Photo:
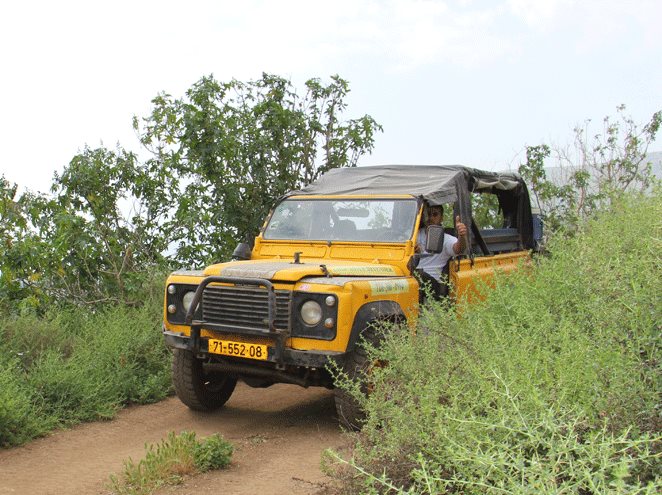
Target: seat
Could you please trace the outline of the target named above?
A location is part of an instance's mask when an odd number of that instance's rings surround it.
[[[346,219],[344,220],[339,220],[335,223],[333,231],[335,239],[348,240],[356,240],[356,226],[353,221]]]

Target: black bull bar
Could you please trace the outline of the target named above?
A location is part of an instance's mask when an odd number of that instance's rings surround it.
[[[215,276],[209,276],[204,279],[197,288],[192,302],[187,312],[185,322],[191,329],[188,345],[189,350],[196,352],[200,349],[200,332],[202,327],[215,331],[225,333],[237,333],[268,338],[274,341],[275,345],[274,361],[279,364],[283,364],[284,357],[285,342],[290,335],[289,329],[277,329],[275,325],[276,317],[276,297],[273,284],[269,280],[257,278],[242,278]],[[265,322],[267,329],[244,328],[238,329],[234,326],[213,323],[202,320],[194,320],[194,314],[202,299],[205,288],[211,283],[218,283],[240,285],[248,285],[267,288],[268,308],[267,317]]]

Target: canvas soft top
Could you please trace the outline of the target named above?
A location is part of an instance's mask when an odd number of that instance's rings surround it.
[[[424,200],[433,205],[455,202],[463,197],[467,191],[475,191],[483,189],[512,190],[520,188],[523,182],[517,173],[502,173],[483,171],[459,165],[383,165],[333,169],[325,173],[321,178],[299,191],[293,192],[288,195],[356,195],[407,194]]]
[[[496,172],[484,171],[459,165],[383,165],[333,169],[327,172],[316,181],[299,191],[293,191],[285,196],[302,195],[366,195],[370,196],[391,195],[410,195],[431,205],[454,203],[454,213],[467,223],[470,219],[473,225],[472,210],[470,196],[472,192],[489,192],[497,195],[500,208],[507,219],[507,227],[517,227],[524,247],[530,249],[534,247],[532,218],[528,191],[525,183],[518,173],[510,172]],[[469,236],[471,240],[476,234],[470,229]]]

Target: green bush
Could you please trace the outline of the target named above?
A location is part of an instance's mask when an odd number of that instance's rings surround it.
[[[214,469],[224,468],[230,463],[233,447],[218,434],[207,437],[203,442],[196,444],[194,455],[195,464],[198,470],[202,472]]]
[[[167,438],[158,444],[146,446],[146,457],[137,463],[132,460],[125,461],[123,473],[119,477],[111,474],[110,481],[112,493],[119,495],[147,495],[164,485],[180,484],[185,476],[214,469],[225,467],[230,463],[233,447],[218,434],[213,435],[201,441],[197,440],[195,432],[184,432],[177,435],[173,432],[169,433]]]
[[[42,434],[54,425],[51,418],[46,417],[43,412],[38,409],[39,405],[35,403],[32,390],[26,384],[24,374],[17,359],[11,359],[4,361],[0,357],[0,447],[19,444],[35,436]]]
[[[444,305],[429,306],[421,315],[415,338],[408,330],[390,331],[381,349],[373,349],[373,357],[389,364],[372,370],[373,393],[363,401],[369,415],[349,463],[353,468],[336,470],[350,492],[381,493],[655,493],[662,489],[660,458],[660,331],[662,327],[661,226],[662,195],[650,197],[628,197],[601,214],[573,239],[556,239],[549,249],[554,254],[539,261],[531,272],[499,279],[484,302],[463,310],[460,316]]]
[[[117,306],[87,311],[80,309],[55,309],[40,318],[30,313],[0,321],[0,365],[3,369],[0,395],[5,405],[0,405],[0,444],[11,445],[21,443],[59,425],[65,426],[85,421],[111,417],[125,404],[153,402],[163,398],[170,392],[170,357],[160,332],[161,301],[149,301],[143,307],[135,308]]]
[[[75,331],[72,327],[72,322],[77,320],[74,312],[63,310],[52,311],[41,318],[32,312],[26,312],[22,315],[5,317],[0,323],[0,350],[6,355],[17,356],[23,369],[28,369],[47,351],[56,351],[67,357],[71,354]]]

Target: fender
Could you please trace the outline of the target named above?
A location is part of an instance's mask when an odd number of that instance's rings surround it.
[[[367,327],[369,323],[377,321],[407,321],[402,309],[399,304],[394,301],[375,301],[363,305],[356,313],[352,327],[350,336],[346,350],[346,352],[351,352],[360,338],[361,332]]]

